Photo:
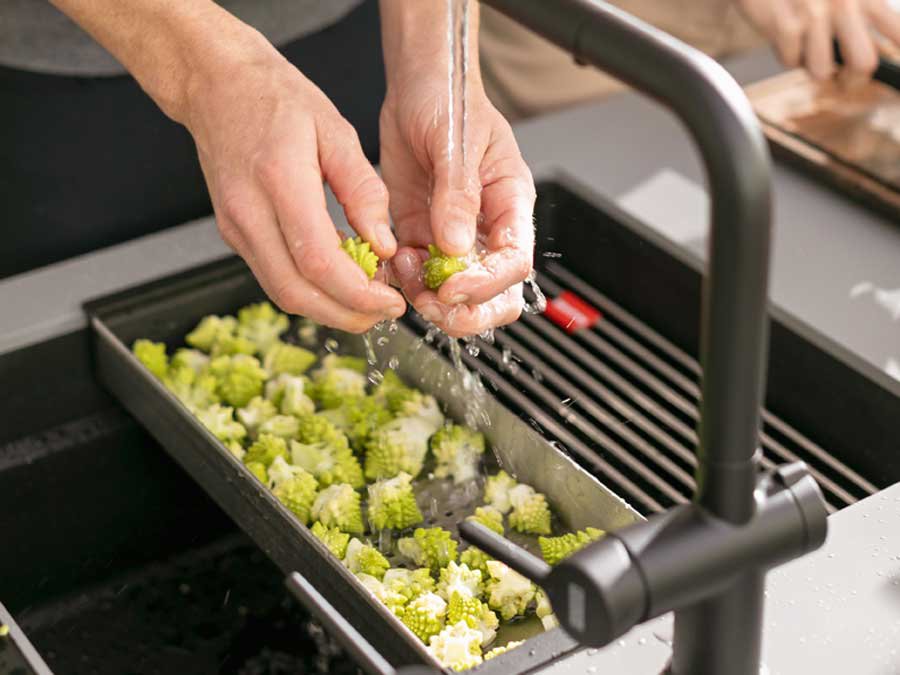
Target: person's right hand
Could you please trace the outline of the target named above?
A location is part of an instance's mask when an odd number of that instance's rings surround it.
[[[900,45],[900,16],[891,9],[887,0],[738,0],[738,4],[751,23],[773,44],[782,62],[789,67],[805,67],[815,79],[827,79],[836,73],[833,45],[835,38],[840,46],[844,62],[841,75],[846,84],[855,85],[868,81],[877,66],[879,51],[873,29],[895,45]]]
[[[193,135],[212,200],[221,236],[247,263],[271,299],[285,312],[300,314],[322,324],[352,332],[362,332],[383,319],[400,317],[406,309],[400,293],[378,280],[371,281],[340,247],[340,238],[327,211],[322,180],[327,181],[343,207],[350,224],[381,258],[390,258],[396,252],[397,244],[388,223],[388,195],[383,183],[363,154],[356,132],[320,90],[263,40],[245,59],[200,71],[192,77],[183,122]]]

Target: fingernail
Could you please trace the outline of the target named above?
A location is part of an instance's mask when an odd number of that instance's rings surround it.
[[[420,314],[425,320],[433,323],[439,321],[441,317],[441,312],[437,308],[432,305],[427,305],[420,310]]]
[[[393,266],[398,278],[402,284],[409,280],[415,273],[415,263],[412,257],[413,254],[406,252],[396,256],[393,260]]]
[[[386,223],[382,223],[375,226],[375,233],[381,248],[387,250],[393,248],[394,244],[394,237],[391,228]]]
[[[397,303],[391,305],[387,313],[387,318],[393,319],[401,317],[405,313],[406,307],[404,303]]]
[[[459,254],[465,254],[472,248],[472,240],[468,228],[462,225],[448,228],[444,235],[446,243],[453,251]]]
[[[465,294],[457,294],[449,297],[449,304],[464,304],[468,302],[469,296]]]

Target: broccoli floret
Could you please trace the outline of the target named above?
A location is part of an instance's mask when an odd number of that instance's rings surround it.
[[[495,613],[484,603],[476,597],[467,597],[457,591],[449,597],[447,618],[448,624],[454,624],[463,621],[471,628],[479,631],[482,637],[481,642],[482,646],[489,644],[495,639],[499,624],[499,620]]]
[[[163,384],[192,412],[205,409],[220,401],[217,391],[218,383],[215,377],[205,372],[198,373],[190,367],[182,364],[176,366],[173,359],[173,363],[162,380]]]
[[[535,598],[535,586],[531,581],[511,569],[501,562],[494,560],[488,560],[486,564],[490,578],[486,585],[486,593],[489,607],[498,612],[504,620],[510,620],[514,617],[524,615],[528,604]]]
[[[234,317],[228,316],[222,317],[211,315],[203,318],[198,324],[185,338],[187,344],[204,352],[211,352],[215,343],[225,338],[234,336],[237,328],[237,321]]]
[[[481,524],[499,534],[504,535],[505,531],[503,523],[503,515],[497,508],[490,506],[476,507],[475,513],[467,518],[468,521],[476,522]]]
[[[471,569],[465,564],[458,564],[452,561],[448,565],[440,570],[440,576],[437,586],[437,593],[449,602],[454,594],[458,594],[465,598],[479,598],[482,593],[482,573],[478,570]]]
[[[238,419],[245,427],[251,437],[255,437],[261,425],[278,414],[277,408],[272,402],[257,395],[249,401],[247,405],[239,409],[236,414]]]
[[[199,350],[195,349],[190,349],[182,348],[177,350],[171,358],[171,368],[189,368],[199,375],[205,371],[209,365],[210,361],[210,357]]]
[[[347,483],[356,489],[365,486],[362,469],[357,459],[348,447],[338,448],[322,443],[312,445],[292,441],[291,446],[292,460],[294,464],[301,466],[314,475],[322,486],[329,486],[336,483]]]
[[[264,361],[264,368],[274,375],[286,374],[297,376],[302,375],[312,366],[316,359],[315,354],[303,348],[276,340],[268,348],[265,352]]]
[[[555,565],[570,555],[574,553],[593,541],[603,536],[605,532],[595,528],[589,527],[584,530],[566,534],[556,537],[539,537],[538,541],[544,560],[551,565]]]
[[[402,610],[408,599],[402,595],[390,589],[387,584],[373,576],[363,573],[357,573],[356,576],[366,588],[371,593],[391,611],[395,614],[399,614]]]
[[[485,439],[481,433],[459,425],[450,424],[442,427],[431,437],[431,449],[437,463],[434,473],[437,478],[453,477],[454,483],[458,484],[470,481],[478,475],[479,462],[485,451]]]
[[[295,514],[299,521],[305,525],[310,521],[311,508],[316,498],[317,483],[311,475],[298,467],[292,467],[291,476],[284,478],[273,487],[273,495],[291,511]],[[270,466],[269,474],[271,479],[272,471]],[[283,462],[283,458],[278,459]]]
[[[485,488],[484,497],[486,502],[504,514],[508,513],[512,507],[509,498],[509,493],[518,483],[507,473],[501,469],[496,475],[488,477],[485,484]]]
[[[264,354],[277,339],[289,328],[290,322],[287,316],[279,312],[268,302],[262,302],[257,304],[249,305],[238,311],[238,322],[237,335],[253,344],[258,352]]]
[[[305,393],[307,382],[304,378],[287,375],[282,375],[284,387],[280,399],[279,409],[281,414],[300,417],[312,414],[315,410],[315,406],[311,398]]]
[[[166,345],[161,342],[155,342],[144,339],[137,339],[133,345],[132,350],[136,358],[156,377],[160,379],[165,377],[169,368],[169,363],[166,351]]]
[[[509,492],[509,497],[512,508],[509,518],[510,526],[517,531],[534,534],[547,535],[551,534],[551,515],[549,507],[544,496],[527,485],[519,484]]]
[[[362,542],[358,538],[354,538],[349,541],[343,563],[353,573],[364,573],[381,580],[386,572],[390,567],[388,560],[375,548]]]
[[[381,530],[387,528],[401,530],[422,522],[424,518],[416,503],[411,483],[413,477],[407,473],[401,473],[393,478],[380,480],[368,487],[368,518],[373,530]]]
[[[361,534],[364,528],[360,503],[360,496],[351,485],[345,483],[331,485],[320,492],[313,503],[312,510],[312,517],[328,527],[336,527],[345,532],[353,534]]]
[[[280,457],[285,461],[288,457],[287,445],[284,439],[270,434],[262,433],[258,438],[249,448],[244,458],[244,463],[248,464],[256,462],[260,463],[267,468],[271,466],[275,459]]]
[[[310,394],[322,409],[329,409],[339,407],[347,398],[364,397],[367,383],[365,360],[354,357],[340,357],[334,354],[330,354],[322,360],[322,366],[312,373],[313,383]],[[362,368],[358,367],[361,362]]]
[[[261,462],[253,462],[245,463],[246,468],[264,485],[269,485],[269,480],[268,473],[265,465]]]
[[[404,597],[406,601],[410,600],[424,593],[434,592],[435,583],[429,568],[421,568],[414,570],[403,568],[392,568],[385,573],[383,581],[386,588]]]
[[[325,544],[328,549],[338,558],[342,560],[344,559],[350,539],[350,535],[343,532],[339,529],[326,527],[320,522],[316,521],[311,528],[312,534]]]
[[[375,429],[385,424],[391,420],[392,416],[388,409],[373,396],[347,398],[340,407],[323,411],[320,416],[326,418],[336,427],[345,433],[354,448],[362,450],[366,445]]]
[[[431,637],[427,649],[443,666],[456,671],[468,670],[482,663],[481,647],[482,633],[472,628],[464,621],[460,621],[445,628],[438,634]]]
[[[439,288],[442,284],[454,274],[461,272],[468,268],[468,263],[463,258],[445,255],[437,246],[428,245],[429,258],[423,263],[425,285],[430,289],[435,290]]]
[[[505,645],[493,648],[482,656],[485,661],[494,658],[523,644],[524,644],[524,641],[511,641]]]
[[[267,434],[279,437],[285,439],[294,439],[298,438],[300,422],[296,417],[284,415],[276,415],[262,422],[258,430],[259,435]]]
[[[359,266],[370,279],[374,278],[379,260],[378,256],[372,251],[369,243],[364,241],[359,237],[347,238],[343,240],[341,247]]]
[[[403,471],[415,477],[421,472],[428,449],[428,441],[434,430],[428,423],[418,418],[400,417],[375,430],[368,444],[365,462],[365,475],[370,480],[393,477]]]
[[[401,555],[409,559],[419,567],[429,567],[434,574],[457,558],[457,543],[452,537],[450,532],[440,527],[417,528],[414,532],[412,537],[401,538],[398,543],[398,549]]]
[[[554,613],[547,596],[542,589],[538,588],[536,594],[536,607],[535,611],[536,615],[541,621],[544,630],[550,630],[559,625],[558,620]]]
[[[234,440],[241,441],[246,435],[246,430],[241,424],[233,419],[233,408],[214,404],[205,410],[197,410],[196,415],[197,419],[218,439],[223,442]]]
[[[218,392],[224,402],[235,407],[242,407],[247,405],[251,399],[262,393],[264,383],[268,375],[255,357],[244,354],[239,354],[232,356],[220,356],[215,358],[210,362],[209,372],[217,378]]]
[[[393,402],[392,411],[399,417],[406,417],[419,419],[429,425],[432,434],[443,426],[445,419],[435,398],[414,389],[406,389],[404,394],[396,393],[391,397]]]
[[[399,618],[418,638],[427,643],[431,636],[436,635],[443,629],[447,608],[446,602],[436,594],[428,592],[421,595],[410,601],[399,613]]]
[[[470,546],[460,554],[460,563],[467,565],[470,569],[479,570],[482,574],[482,579],[486,580],[489,576],[487,569],[486,562],[491,559],[485,552],[473,546]]]

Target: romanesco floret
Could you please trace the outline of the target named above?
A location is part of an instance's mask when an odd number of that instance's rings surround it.
[[[351,485],[345,483],[332,485],[319,492],[312,506],[312,517],[328,527],[336,527],[345,532],[353,534],[360,534],[364,531],[360,500],[360,496]]]
[[[212,360],[209,367],[209,372],[216,377],[218,385],[218,391],[223,401],[235,407],[242,407],[248,404],[251,399],[262,393],[264,383],[268,375],[255,357],[244,354],[239,354],[232,356],[219,356]]]
[[[299,432],[300,423],[297,418],[292,416],[278,414],[264,421],[260,426],[258,430],[259,435],[265,434],[279,437],[285,439],[297,439]]]
[[[440,570],[440,576],[437,586],[437,593],[449,602],[454,594],[458,594],[465,598],[479,598],[482,593],[482,575],[480,571],[471,569],[466,565],[450,561],[448,565]]]
[[[301,377],[286,375],[282,375],[283,381],[283,389],[280,399],[279,410],[282,415],[291,415],[299,417],[312,414],[315,410],[315,406],[312,400],[306,393],[307,381]]]
[[[256,396],[249,401],[247,405],[237,410],[236,415],[238,419],[245,427],[251,437],[255,437],[261,425],[266,421],[275,416],[278,412],[274,404],[270,401],[259,396]]]
[[[132,350],[136,358],[156,377],[160,379],[165,377],[169,368],[169,361],[166,352],[166,345],[161,342],[155,342],[145,339],[137,339],[133,345]]]
[[[408,601],[424,593],[434,592],[435,588],[435,582],[428,567],[411,570],[404,568],[392,568],[385,573],[383,580],[385,587],[402,596]]]
[[[348,398],[340,407],[323,411],[320,416],[326,418],[336,427],[345,433],[352,445],[356,448],[362,450],[366,445],[375,429],[385,424],[392,419],[391,413],[373,396]]]
[[[511,569],[502,562],[494,560],[488,560],[486,564],[490,578],[486,585],[486,592],[489,607],[498,612],[504,620],[510,620],[514,617],[524,615],[529,604],[535,597],[535,586],[531,581]]]
[[[417,505],[411,484],[412,478],[410,474],[402,472],[395,477],[388,479],[382,479],[368,486],[368,518],[373,530],[381,530],[387,528],[401,530],[422,522],[424,518]]]
[[[377,549],[372,546],[365,544],[356,537],[349,541],[343,562],[348,569],[355,574],[364,573],[381,580],[386,572],[390,567],[390,563]]]
[[[276,340],[266,349],[263,363],[265,368],[274,375],[286,374],[296,376],[302,375],[312,366],[316,359],[315,354],[303,348]]]
[[[262,433],[257,439],[249,448],[244,458],[244,463],[247,464],[257,462],[268,468],[276,458],[280,457],[285,461],[288,457],[287,445],[284,439],[270,434]]]
[[[294,466],[287,461],[283,455],[277,455],[267,467],[267,471],[271,484],[273,488],[286,481],[298,475],[302,475],[307,472],[301,467]]]
[[[376,430],[372,435],[368,444],[365,462],[365,475],[370,480],[393,477],[403,471],[415,477],[421,472],[428,450],[428,441],[434,430],[430,424],[417,417],[401,417],[393,420]]]
[[[256,343],[238,335],[224,335],[213,344],[211,352],[211,357],[242,355],[250,356],[255,354],[257,350]]]
[[[219,317],[212,314],[203,318],[198,324],[185,338],[187,344],[204,352],[211,352],[215,343],[225,338],[231,337],[235,334],[237,327],[237,320],[231,316]]]
[[[287,316],[279,312],[268,302],[263,302],[247,306],[239,310],[237,334],[242,338],[254,344],[258,353],[265,353],[274,342],[289,328],[290,322]]]
[[[603,536],[605,532],[595,528],[589,527],[584,530],[566,534],[556,537],[539,537],[538,541],[544,560],[551,565],[555,565],[570,555],[574,553],[593,541]]]
[[[224,442],[226,449],[238,460],[242,460],[246,453],[246,451],[240,441],[234,440],[231,440]]]
[[[429,425],[432,434],[443,426],[445,419],[435,398],[414,389],[407,389],[405,394],[395,400],[395,404],[392,410],[398,417],[405,417],[419,419]]]
[[[210,361],[210,357],[199,350],[194,349],[180,348],[174,353],[171,360],[171,367],[176,368],[189,368],[199,375],[205,371],[209,365]]]
[[[329,486],[336,483],[347,483],[356,488],[362,488],[365,484],[361,466],[349,447],[331,446],[325,443],[307,444],[291,441],[291,448],[292,460],[294,464],[301,466],[314,475],[322,486]]]
[[[310,393],[321,408],[328,409],[339,407],[347,398],[361,397],[365,395],[367,382],[365,360],[356,357],[338,356],[334,354],[329,354],[322,360],[322,366],[312,373],[313,383]]]
[[[300,424],[298,432],[298,439],[301,443],[313,445],[318,444],[324,444],[336,450],[341,450],[349,448],[349,443],[345,435],[327,418],[321,414],[300,416]]]
[[[173,359],[173,363],[162,380],[163,384],[192,412],[205,409],[220,401],[217,389],[217,381],[215,377],[205,372],[198,373],[190,367],[182,364],[176,366]]]
[[[245,465],[248,470],[253,475],[264,485],[269,485],[269,479],[266,467],[262,462],[253,462],[245,463]]]
[[[417,528],[414,532],[412,537],[401,538],[398,543],[399,553],[410,560],[419,567],[428,567],[435,573],[457,559],[457,543],[452,537],[450,532],[440,527]]]
[[[233,408],[222,406],[218,404],[214,404],[207,408],[196,412],[197,419],[219,440],[225,442],[233,440],[242,440],[246,435],[246,430],[241,424],[233,419]]]
[[[541,621],[544,630],[550,630],[559,625],[558,620],[554,613],[546,593],[542,589],[538,588],[536,594],[536,606],[535,611],[536,615]]]
[[[392,413],[391,399],[396,395],[402,397],[409,388],[402,380],[395,370],[389,369],[384,372],[381,382],[377,384],[372,393],[372,397],[381,407],[385,407]]]
[[[483,655],[484,661],[494,658],[523,644],[524,644],[524,641],[511,641],[505,645],[496,647],[492,649]]]
[[[311,475],[298,467],[291,467],[295,470],[291,477],[287,478],[276,484],[273,490],[274,496],[291,511],[293,512],[302,524],[309,524],[311,508],[316,498],[317,483]],[[271,466],[269,472],[271,478]]]
[[[503,521],[503,515],[497,508],[490,506],[476,507],[475,513],[467,518],[466,520],[479,523],[499,534],[504,535],[505,531]]]
[[[508,513],[512,507],[509,498],[509,492],[518,484],[505,470],[500,470],[497,474],[488,477],[485,484],[484,496],[486,503],[492,506],[504,514]]]
[[[318,538],[330,550],[333,555],[342,560],[344,559],[350,539],[350,535],[341,531],[339,528],[333,528],[326,527],[320,522],[316,521],[311,528],[312,534]]]
[[[470,545],[467,549],[460,554],[460,563],[467,565],[471,569],[476,569],[481,571],[483,581],[489,577],[487,569],[486,562],[491,559],[489,555],[480,549]]]
[[[428,245],[429,257],[423,264],[425,285],[430,289],[435,290],[439,288],[442,284],[454,274],[461,272],[468,268],[468,263],[463,258],[445,255],[437,246]]]
[[[452,477],[456,484],[467,482],[475,478],[478,474],[480,460],[485,451],[485,440],[483,434],[463,426],[451,424],[442,427],[432,436],[430,445],[437,464],[434,471],[435,476],[439,478]]]
[[[465,597],[462,593],[455,592],[449,597],[447,619],[448,624],[454,624],[463,620],[469,627],[479,631],[482,635],[481,646],[489,644],[495,639],[499,624],[499,620],[495,613],[484,603],[476,597]]]
[[[444,626],[447,608],[446,602],[438,595],[428,592],[413,599],[400,611],[399,618],[418,638],[427,643],[431,636],[440,633]]]
[[[391,611],[395,614],[399,614],[403,607],[407,602],[407,598],[400,594],[392,590],[384,583],[375,577],[364,573],[357,573],[356,576],[366,588],[371,593]]]
[[[364,241],[359,237],[347,238],[342,241],[341,247],[357,264],[370,279],[374,278],[379,260],[378,256],[372,251],[369,243]]]
[[[481,648],[482,635],[480,631],[470,628],[464,620],[445,628],[437,635],[431,637],[427,649],[443,666],[456,671],[468,670],[482,663]]]
[[[509,498],[512,508],[509,518],[509,523],[512,528],[518,531],[534,534],[547,535],[551,534],[551,513],[544,495],[536,492],[532,487],[524,484],[519,484],[509,492]]]

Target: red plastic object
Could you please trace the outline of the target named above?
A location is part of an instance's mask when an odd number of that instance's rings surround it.
[[[563,291],[560,295],[548,301],[544,314],[549,319],[571,334],[579,330],[592,327],[602,318],[601,312],[570,291]]]

